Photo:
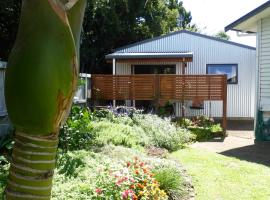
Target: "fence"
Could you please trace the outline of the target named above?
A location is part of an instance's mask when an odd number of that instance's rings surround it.
[[[226,75],[92,75],[92,99],[99,100],[153,100],[160,104],[167,101],[176,102],[182,102],[189,100],[196,102],[205,101],[223,101],[223,127],[226,127],[227,97],[227,79]]]

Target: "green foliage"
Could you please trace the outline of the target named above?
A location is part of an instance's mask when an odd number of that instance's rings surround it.
[[[70,152],[64,153],[59,153],[58,155],[57,164],[58,172],[59,174],[63,174],[67,177],[72,177],[76,178],[80,172],[85,166],[86,164],[84,160],[85,158],[85,152],[83,152],[77,151],[76,154]]]
[[[64,150],[66,151],[70,150],[74,150],[89,149],[93,145],[93,141],[95,137],[95,136],[92,131],[93,129],[91,121],[91,114],[88,110],[87,108],[81,108],[76,106],[72,107],[72,108],[70,116],[60,131],[59,140],[59,147]]]
[[[134,115],[133,119],[135,124],[136,124],[144,129],[143,130],[151,137],[151,140],[154,146],[165,148],[170,151],[174,151],[184,147],[184,145],[189,142],[193,139],[193,135],[191,135],[189,131],[180,127],[176,127],[175,125],[171,123],[170,119],[163,119],[157,116],[157,115],[146,114],[144,115]]]
[[[191,18],[191,13],[185,10],[181,1],[173,0],[168,1],[166,0],[153,0],[149,1],[143,0],[109,0],[111,1],[103,0],[96,1],[92,0],[88,0],[84,25],[84,33],[83,33],[81,61],[85,71],[96,72],[104,72],[105,69],[110,69],[109,67],[103,68],[106,64],[104,57],[105,54],[111,53],[113,49],[139,41],[157,36],[182,28],[190,27]],[[180,15],[184,16],[181,25],[177,23]],[[86,66],[91,68],[86,70]]]
[[[173,199],[179,199],[179,197],[182,197],[186,195],[187,193],[187,191],[183,190],[184,186],[184,180],[179,169],[178,170],[179,166],[171,165],[164,165],[166,166],[157,167],[157,168],[153,170],[154,176],[155,179],[159,182],[160,188],[161,189],[165,191],[170,197],[169,199],[175,200]]]
[[[61,130],[59,147],[64,150],[74,150],[89,149],[104,146],[108,144],[120,145],[132,148],[138,148],[150,146],[154,146],[168,149],[170,151],[174,151],[179,149],[192,140],[192,136],[188,130],[177,127],[169,121],[171,119],[163,119],[155,115],[147,114],[139,114],[135,111],[128,114],[120,114],[113,111],[104,109],[99,111],[89,112],[88,109],[77,107],[73,107],[71,114],[66,123]]]
[[[8,164],[2,164],[2,161],[1,160],[5,160],[3,159],[5,158],[0,156],[0,195],[0,199],[4,199],[3,194],[4,196],[4,190],[7,183],[7,179],[9,166]]]
[[[176,122],[177,126],[184,127],[191,131],[196,137],[197,142],[198,141],[202,141],[210,139],[217,136],[223,136],[223,130],[220,124],[219,123],[215,123],[213,118],[210,118],[206,116],[196,116],[191,119],[183,118]]]
[[[114,123],[106,121],[101,121],[99,122],[93,123],[93,134],[96,135],[95,144],[95,145],[100,146],[104,146],[107,144],[121,145],[123,146],[130,147],[147,146],[149,143],[149,137],[147,137],[146,133],[140,127],[136,126],[131,126],[120,123]]]
[[[228,40],[230,40],[230,37],[227,33],[223,31],[220,31],[213,36],[219,39]]]

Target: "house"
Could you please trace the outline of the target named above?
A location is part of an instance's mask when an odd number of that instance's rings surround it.
[[[227,74],[227,114],[228,118],[239,119],[254,119],[255,80],[256,48],[228,41],[205,35],[184,30],[181,30],[158,37],[146,40],[117,49],[113,54],[106,55],[106,59],[113,63],[113,74],[119,75],[140,74],[175,74],[179,75],[183,74],[192,75],[223,74]],[[184,104],[186,115],[195,115],[200,114],[209,115],[213,117],[222,117],[222,102],[218,101],[209,101],[214,100],[214,96],[210,97],[203,101],[203,110],[196,110],[192,109],[192,102],[188,101]],[[175,112],[177,116],[184,115],[182,111],[183,107],[181,103],[175,102]],[[145,105],[140,101],[124,101],[129,105]],[[202,92],[203,88],[198,90]],[[116,102],[119,104],[124,102]],[[214,85],[212,90],[214,91]]]
[[[5,103],[4,92],[4,80],[5,74],[6,62],[0,61],[0,117],[2,117],[7,115],[7,111]]]
[[[257,115],[256,117],[255,124],[256,140],[270,140],[270,1],[267,2],[243,16],[227,26],[225,28],[226,31],[232,30],[248,34],[256,34],[257,38],[256,75],[256,111]]]

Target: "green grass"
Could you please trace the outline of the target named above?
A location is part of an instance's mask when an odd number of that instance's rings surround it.
[[[196,200],[270,200],[270,168],[263,165],[247,162],[213,153],[203,151],[194,149],[183,149],[172,154],[172,157],[182,163],[192,177],[196,195]]]

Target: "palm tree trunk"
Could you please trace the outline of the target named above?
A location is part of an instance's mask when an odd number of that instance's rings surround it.
[[[6,200],[45,200],[50,199],[52,186],[53,173],[55,166],[55,161],[58,142],[58,134],[60,125],[65,120],[71,106],[76,87],[78,75],[78,57],[81,28],[86,4],[86,0],[23,0],[20,24],[16,41],[9,59],[6,73],[5,88],[5,96],[9,116],[16,129],[15,142],[6,190]]]
[[[40,136],[32,136],[28,134],[20,132],[17,132],[15,138],[15,143],[13,152],[12,159],[6,192],[6,199],[30,199],[28,200],[36,199],[45,200],[50,199],[51,193],[53,174],[55,166],[55,160],[58,141],[58,137]]]

